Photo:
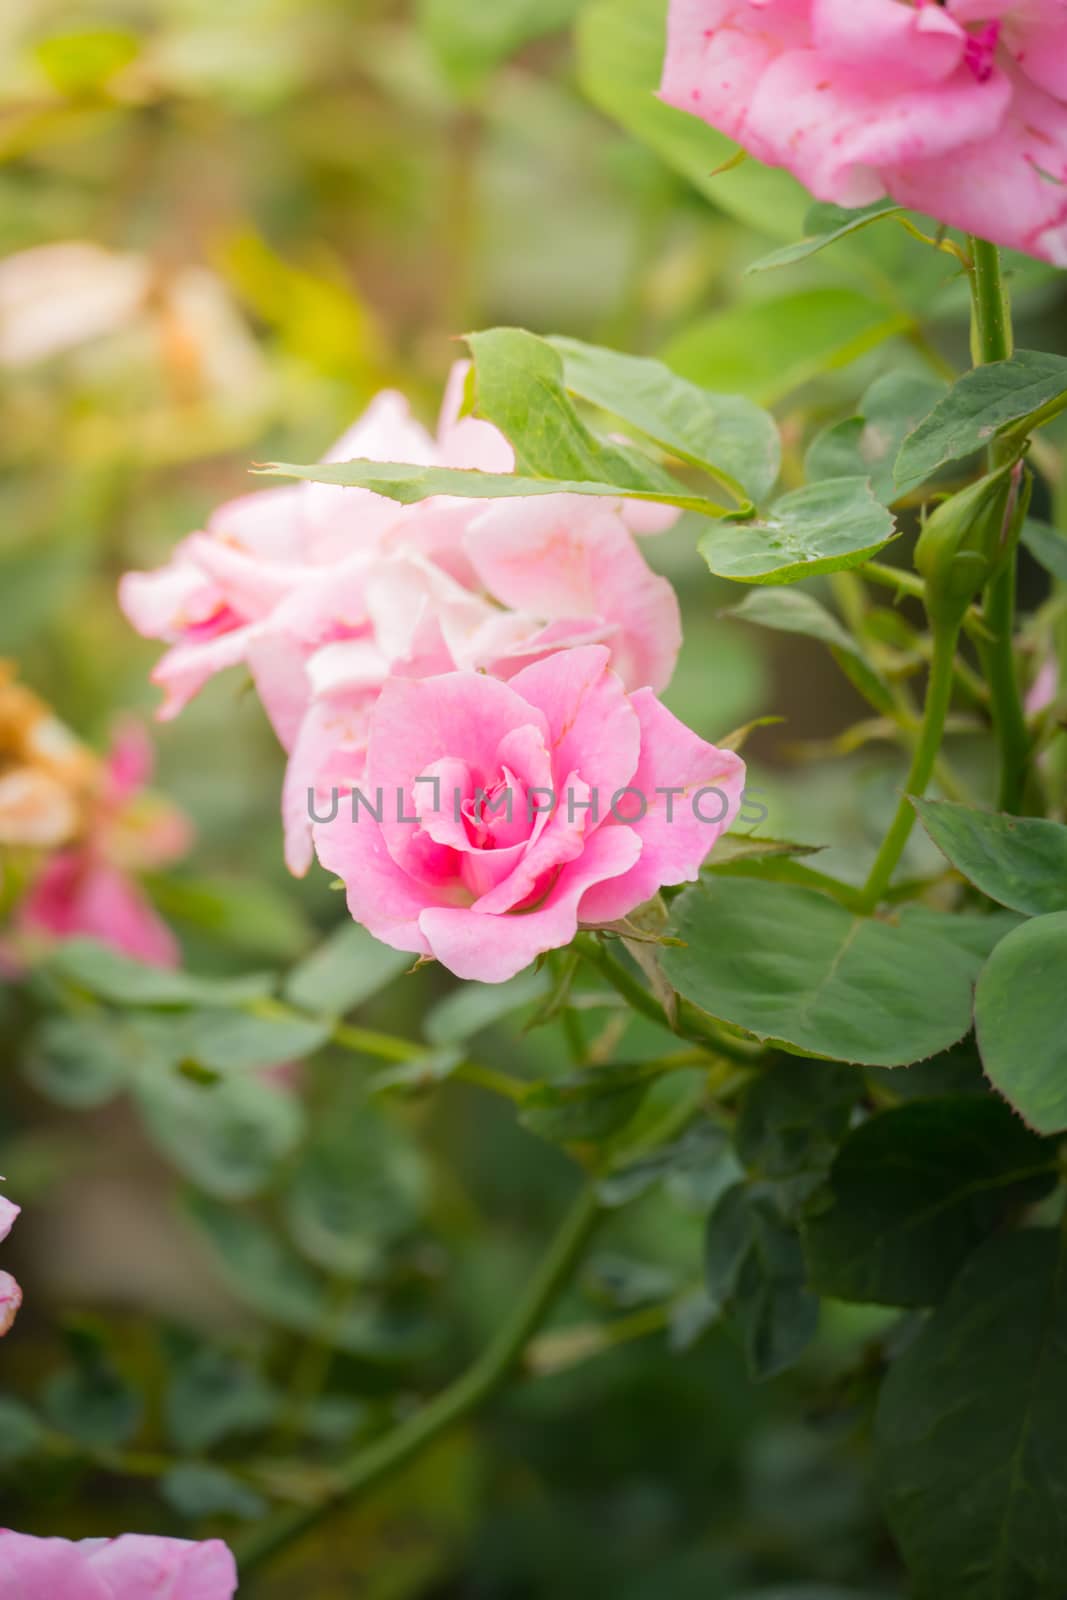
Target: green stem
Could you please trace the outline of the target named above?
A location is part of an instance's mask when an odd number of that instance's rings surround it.
[[[915,748],[903,795],[892,824],[882,844],[863,890],[863,901],[868,909],[873,909],[884,896],[916,820],[916,814],[909,797],[922,794],[930,780],[937,760],[952,695],[954,676],[954,657],[959,630],[957,626],[937,626],[934,635],[934,644],[920,736]]]
[[[981,614],[990,638],[980,643],[979,652],[990,691],[992,718],[998,748],[1000,773],[999,804],[1002,811],[1017,812],[1022,804],[1030,752],[1030,741],[1026,726],[1013,648],[1016,580],[1015,552],[989,585]],[[974,238],[970,240],[972,258],[973,350],[976,365],[1006,360],[1012,354],[1013,342],[1010,309],[1001,271],[999,250],[996,246]],[[991,469],[1001,464],[1015,448],[1010,442],[992,444],[988,455]]]
[[[483,1353],[465,1373],[439,1395],[390,1432],[357,1453],[341,1468],[332,1492],[314,1505],[292,1508],[252,1531],[238,1550],[238,1561],[245,1575],[315,1525],[332,1510],[368,1490],[409,1462],[435,1439],[483,1405],[505,1381],[569,1277],[602,1213],[592,1182],[581,1190],[512,1314]]]

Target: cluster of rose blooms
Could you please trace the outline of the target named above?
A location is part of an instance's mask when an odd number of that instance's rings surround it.
[[[656,696],[671,677],[681,638],[673,588],[649,568],[634,536],[668,527],[676,514],[659,507],[571,494],[479,500],[439,497],[406,506],[361,489],[305,483],[252,494],[225,505],[156,572],[127,574],[119,592],[127,616],[144,633],[170,644],[152,675],[165,692],[163,716],[175,715],[215,672],[243,662],[288,757],[282,803],[287,864],[305,873],[314,854],[345,881],[351,914],[386,944],[440,961],[461,977],[500,982],[573,937],[579,927],[621,920],[660,888],[695,878],[705,855],[740,804],[744,767],[738,756],[706,743],[669,713]],[[368,458],[508,473],[512,449],[496,428],[460,412],[466,369],[453,369],[435,439],[413,420],[401,396],[381,394],[327,459]],[[399,804],[337,807],[338,791],[399,798]],[[719,802],[695,807],[683,800],[714,788]]]

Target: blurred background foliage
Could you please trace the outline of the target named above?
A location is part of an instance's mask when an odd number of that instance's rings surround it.
[[[822,427],[853,415],[866,388],[891,365],[944,378],[967,363],[967,295],[953,258],[884,223],[790,266],[750,275],[748,266],[802,234],[808,201],[790,179],[746,164],[718,174],[731,149],[710,130],[655,103],[663,0],[85,0],[7,0],[0,22],[0,583],[0,650],[82,739],[102,751],[117,711],[151,713],[153,648],[132,636],[114,601],[120,572],[154,564],[219,501],[247,487],[250,461],[316,459],[381,386],[396,385],[431,419],[460,331],[509,322],[666,357],[686,377],[773,405],[783,428],[786,488],[800,481],[805,449]],[[476,1083],[446,1078],[468,1041],[478,1061],[547,1080],[568,1070],[556,1029],[517,1030],[544,1002],[536,978],[499,1000],[344,935],[331,960],[297,969],[291,1000],[425,1043],[390,1067],[355,1048],[312,1050],[322,1036],[221,1037],[209,1004],[128,1013],[69,973],[38,973],[29,996],[1,995],[5,1045],[0,1165],[26,1213],[4,1252],[25,1286],[25,1310],[0,1359],[2,1521],[32,1531],[82,1536],[120,1529],[226,1534],[316,1490],[336,1456],[408,1409],[485,1343],[574,1184],[569,1162]],[[519,1387],[401,1478],[249,1581],[251,1595],[406,1597],[837,1600],[899,1594],[898,1568],[876,1512],[863,1449],[885,1317],[829,1304],[818,1340],[788,1375],[755,1386],[701,1286],[701,1219],[737,1169],[726,1146],[642,1196],[608,1227]],[[680,588],[687,638],[668,704],[710,738],[773,712],[746,748],[770,813],[763,832],[825,846],[828,869],[856,877],[891,812],[900,759],[859,699],[815,642],[720,617],[742,594],[708,577],[686,519],[645,552]],[[232,675],[212,684],[178,723],[157,729],[158,785],[193,818],[198,841],[186,862],[150,883],[194,970],[218,976],[299,964],[339,921],[340,905],[321,871],[299,885],[284,876],[277,809],[282,757],[255,701]],[[1061,277],[1021,259],[1010,263],[1021,342],[1067,350]],[[643,1020],[615,1023],[594,989],[582,1025],[633,1061],[663,1053],[664,1037]],[[885,648],[907,655],[910,611],[885,595]],[[676,1079],[656,1087],[641,1116],[670,1115]],[[238,1049],[252,1070],[221,1075]],[[962,729],[957,761],[977,760]]]

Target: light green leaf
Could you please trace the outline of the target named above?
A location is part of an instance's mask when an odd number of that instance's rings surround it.
[[[904,438],[947,392],[947,385],[942,381],[917,374],[893,372],[876,379],[860,400],[858,414],[825,430],[814,439],[805,458],[806,476],[813,481],[852,475],[868,476],[875,498],[888,506],[901,496],[892,472]]]
[[[159,1482],[159,1491],[166,1503],[181,1516],[192,1519],[216,1516],[232,1516],[247,1520],[260,1518],[266,1514],[269,1506],[262,1496],[225,1469],[208,1463],[189,1462],[176,1464],[163,1474]]]
[[[904,440],[896,461],[895,476],[899,494],[923,484],[946,464],[966,459],[998,438],[1010,437],[1020,443],[1031,430],[1067,406],[1067,357],[1019,349],[1009,360],[978,366],[959,379],[947,394]]]
[[[708,528],[697,546],[714,575],[742,582],[773,584],[790,583],[812,575],[861,566],[896,535],[892,514],[872,496],[865,478],[837,478],[794,491],[777,501],[763,518]]]
[[[421,31],[442,70],[458,93],[473,92],[492,70],[528,42],[565,26],[575,13],[580,0],[495,0],[489,7],[480,0],[419,0],[416,13]]]
[[[577,30],[578,68],[582,89],[599,109],[616,120],[698,188],[715,206],[773,237],[788,240],[800,233],[810,198],[797,181],[785,173],[749,160],[734,170],[720,171],[737,152],[737,146],[698,118],[668,106],[657,98],[666,36],[667,0],[597,0],[580,11]]]
[[[87,939],[76,939],[59,944],[46,960],[46,969],[60,979],[114,1005],[134,1007],[232,1006],[269,993],[273,979],[267,974],[256,974],[234,979],[201,978],[189,973],[150,966],[125,956],[106,946]]]
[[[1067,1029],[1064,1025],[1064,986],[1067,975],[1067,910],[1037,917],[1016,928],[995,947],[979,978],[975,998],[975,1025],[984,1068],[990,1080],[1033,1129],[1048,1134],[1067,1131]]]
[[[887,715],[895,714],[896,709],[890,690],[869,665],[858,643],[832,613],[811,595],[797,588],[782,586],[764,586],[751,589],[740,603],[724,614],[766,627],[815,639],[828,646],[834,659],[849,678],[866,697]]]
[[[253,1367],[222,1350],[202,1345],[173,1366],[164,1404],[168,1436],[180,1451],[194,1453],[209,1450],[229,1436],[256,1432],[269,1426],[277,1415],[282,1398]]]
[[[772,416],[743,396],[714,393],[680,378],[662,363],[555,336],[548,341],[564,360],[564,381],[569,392],[621,419],[666,451],[722,480],[741,499],[761,500],[777,480],[782,456],[778,429]]]
[[[461,983],[428,1011],[424,1024],[425,1037],[435,1046],[459,1045],[512,1013],[545,998],[551,991],[552,981],[549,973],[543,969],[526,971],[501,984],[484,984],[470,981]]]
[[[337,928],[287,976],[283,989],[285,1000],[306,1011],[338,1018],[373,996],[412,966],[413,958],[381,943],[358,924],[348,921]]]
[[[953,866],[981,891],[1000,904],[1033,917],[1056,911],[1067,911],[1067,826],[1049,820],[1017,817],[980,811],[957,803],[913,798],[912,802],[927,833]]]
[[[1014,1210],[1043,1196],[1055,1183],[1055,1150],[1027,1129],[1003,1102],[988,1094],[916,1101],[882,1113],[859,1126],[846,1140],[833,1163],[825,1205],[808,1217],[801,1230],[812,1284],[820,1293],[845,1300],[907,1306],[936,1304],[967,1256]]]
[[[890,311],[862,294],[846,288],[819,288],[750,303],[742,303],[698,321],[674,338],[663,353],[663,359],[684,378],[719,391],[745,394],[765,405],[779,400],[804,383],[847,364],[911,325],[907,313]]]
[[[177,1015],[147,1012],[130,1015],[131,1030],[159,1062],[175,1065],[188,1060],[212,1073],[239,1072],[278,1066],[304,1058],[320,1047],[330,1035],[329,1023],[321,1019],[281,1014],[277,1015],[196,1007]]]
[[[837,206],[825,205],[813,207],[805,219],[805,236],[797,241],[758,259],[745,270],[750,274],[781,268],[806,259],[838,241],[886,217],[900,213],[904,209],[888,200],[879,200],[871,205],[852,211]]]
[[[659,955],[663,971],[675,988],[714,1017],[745,1029],[760,1039],[779,1042],[809,1054],[870,1065],[899,1066],[934,1055],[960,1039],[970,1027],[972,990],[983,956],[963,946],[970,938],[956,926],[971,920],[907,907],[894,923],[855,914],[813,890],[757,880],[710,877],[685,892],[673,904],[673,930],[685,946],[666,946]]]
[[[58,1105],[84,1111],[105,1105],[123,1090],[128,1075],[144,1056],[134,1034],[95,1007],[92,1012],[75,1016],[55,1015],[46,1017],[33,1032],[24,1060],[24,1072],[31,1085]]]
[[[1060,1600],[1067,1561],[1067,1524],[1061,1514],[1067,1487],[1067,1248],[1063,1231],[1023,1230],[989,1240],[966,1264],[941,1305],[892,1364],[881,1393],[876,1420],[877,1466],[886,1512],[908,1568],[914,1600]]]
[[[242,1200],[260,1191],[271,1181],[282,1159],[297,1145],[304,1125],[300,1102],[288,1093],[251,1077],[228,1077],[212,1085],[197,1084],[167,1068],[142,1073],[133,1091],[150,1138],[184,1175],[211,1194],[227,1200]]]

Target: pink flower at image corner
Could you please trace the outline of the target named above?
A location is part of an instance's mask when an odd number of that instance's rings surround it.
[[[345,882],[350,914],[386,945],[435,958],[459,977],[501,983],[545,951],[569,944],[581,924],[601,925],[622,918],[665,886],[693,880],[714,841],[731,823],[741,803],[745,767],[738,755],[709,745],[672,716],[648,687],[628,693],[604,645],[561,651],[525,667],[507,682],[465,671],[419,680],[394,678],[384,687],[371,719],[366,772],[358,792],[370,805],[340,805],[335,816],[314,828],[320,862]]]
[[[113,1539],[84,1539],[40,1538],[0,1528],[0,1594],[7,1600],[232,1600],[238,1584],[235,1561],[227,1545],[216,1539],[200,1542],[151,1535],[125,1534]]]
[[[819,199],[857,208],[886,196],[961,230],[1067,267],[1067,0],[783,0],[671,0],[661,98],[723,132],[767,165],[787,168]]]
[[[0,1337],[4,1336],[11,1328],[22,1302],[22,1291],[15,1279],[8,1272],[0,1270]],[[6,1239],[15,1221],[19,1215],[21,1208],[0,1195],[0,1241]]]
[[[406,507],[362,489],[304,483],[240,497],[215,511],[206,530],[182,541],[169,564],[153,573],[127,573],[120,586],[120,604],[139,632],[170,644],[152,675],[166,694],[160,716],[175,716],[216,672],[243,661],[251,669],[262,703],[289,758],[282,805],[288,866],[302,876],[312,859],[307,793],[354,781],[363,769],[370,712],[386,678],[472,668],[505,678],[554,650],[592,641],[607,643],[628,687],[665,688],[682,642],[677,602],[670,584],[650,571],[632,534],[660,532],[677,518],[671,509],[567,495],[488,502],[443,496]],[[513,468],[512,448],[494,426],[460,414],[466,365],[458,362],[449,378],[436,437],[415,422],[402,395],[384,391],[330,452],[327,461],[362,457],[505,473]]]
[[[153,766],[152,746],[140,725],[130,720],[119,725],[103,767],[101,788],[86,836],[48,856],[17,909],[16,932],[31,939],[42,936],[48,939],[93,938],[147,964],[172,967],[180,964],[180,950],[174,934],[156,911],[136,878],[138,873],[166,866],[186,853],[193,837],[190,823],[175,806],[145,791]]]

